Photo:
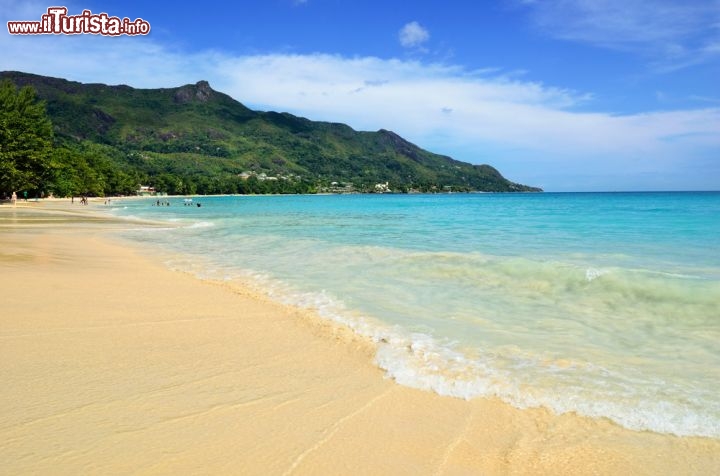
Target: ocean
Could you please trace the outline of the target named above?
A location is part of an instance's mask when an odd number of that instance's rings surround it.
[[[240,281],[281,302],[315,310],[323,318],[335,321],[372,340],[377,347],[376,362],[397,383],[460,398],[497,397],[518,408],[545,407],[559,414],[573,412],[595,418],[607,418],[626,428],[678,435],[720,438],[720,192],[675,193],[594,193],[259,196],[195,197],[190,207],[180,198],[160,198],[171,206],[156,206],[156,199],[113,200],[106,208],[118,216],[168,222],[168,227],[136,228],[123,232],[123,236],[166,258],[167,265],[205,279]]]

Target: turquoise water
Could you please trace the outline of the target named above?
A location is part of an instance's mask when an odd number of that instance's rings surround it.
[[[611,420],[632,429],[720,438],[720,193],[662,193],[546,194],[377,195],[200,197],[201,207],[185,207],[181,199],[170,199],[171,207],[152,206],[154,200],[127,200],[108,207],[121,216],[168,220],[174,227],[129,231],[127,237],[169,254],[168,265],[211,279],[238,280],[252,285],[280,301],[315,309],[324,317],[346,325],[377,343],[376,363],[399,383],[461,398],[496,396],[519,408],[543,406],[559,413],[570,412]]]

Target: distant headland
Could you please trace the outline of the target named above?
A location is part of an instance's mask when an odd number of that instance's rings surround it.
[[[88,84],[19,72],[0,72],[4,94],[20,94],[26,86],[44,103],[52,131],[41,138],[53,144],[35,158],[37,170],[23,174],[21,164],[14,179],[0,184],[0,191],[30,190],[32,196],[52,193],[56,196],[85,195],[105,196],[134,194],[142,185],[167,194],[323,193],[502,192],[541,192],[540,188],[523,185],[509,181],[490,165],[474,165],[427,151],[384,129],[375,132],[357,131],[345,124],[314,121],[287,113],[254,111],[227,95],[212,89],[206,80],[176,88],[138,89],[123,85]],[[0,160],[12,161],[10,154]]]

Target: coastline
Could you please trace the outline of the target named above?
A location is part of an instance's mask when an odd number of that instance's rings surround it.
[[[102,215],[95,206],[83,207],[59,200],[0,206],[0,287],[4,301],[0,334],[0,375],[5,383],[0,395],[0,459],[7,474],[135,473],[268,474],[707,474],[720,473],[720,441],[706,438],[685,438],[626,430],[608,421],[565,415],[556,416],[543,409],[518,410],[495,399],[458,400],[400,386],[386,379],[373,363],[373,348],[361,339],[302,310],[277,304],[246,289],[198,279],[185,273],[172,272],[146,254],[106,233],[128,224]]]

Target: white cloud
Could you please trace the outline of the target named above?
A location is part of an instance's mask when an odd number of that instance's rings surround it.
[[[429,39],[430,35],[428,31],[417,22],[413,21],[403,26],[398,35],[401,46],[408,48],[415,48],[419,47]]]
[[[194,54],[175,52],[154,42],[152,37],[106,38],[91,36],[14,37],[0,34],[0,70],[17,70],[81,81],[157,88],[177,86],[205,79],[215,88],[254,108],[285,111],[317,120],[344,122],[359,130],[391,129],[424,148],[470,162],[495,164],[508,178],[553,189],[622,188],[720,188],[720,107],[708,101],[707,107],[689,110],[622,115],[599,112],[577,112],[580,104],[586,109],[593,95],[528,81],[496,70],[470,71],[460,66],[407,60],[317,54],[311,55],[268,54],[262,55],[233,55],[210,51]]]
[[[714,47],[720,40],[720,30],[716,27],[720,19],[720,3],[716,0],[688,0],[681,2],[674,0],[553,0],[536,1],[516,0],[527,8],[535,24],[549,35],[558,38],[586,43],[601,47],[643,54],[652,60],[659,69],[670,70],[712,60],[720,55],[720,51]]]
[[[709,54],[715,55],[716,54],[720,54],[720,39],[716,41],[708,44],[703,47],[702,50],[704,53]]]
[[[530,4],[539,25],[553,30],[553,34],[562,37],[607,45],[640,44],[661,41],[671,43],[693,34],[699,29],[709,27],[718,15],[718,7],[711,2],[689,0],[685,2],[677,2],[673,0],[607,0],[599,2],[595,0],[547,0]]]

